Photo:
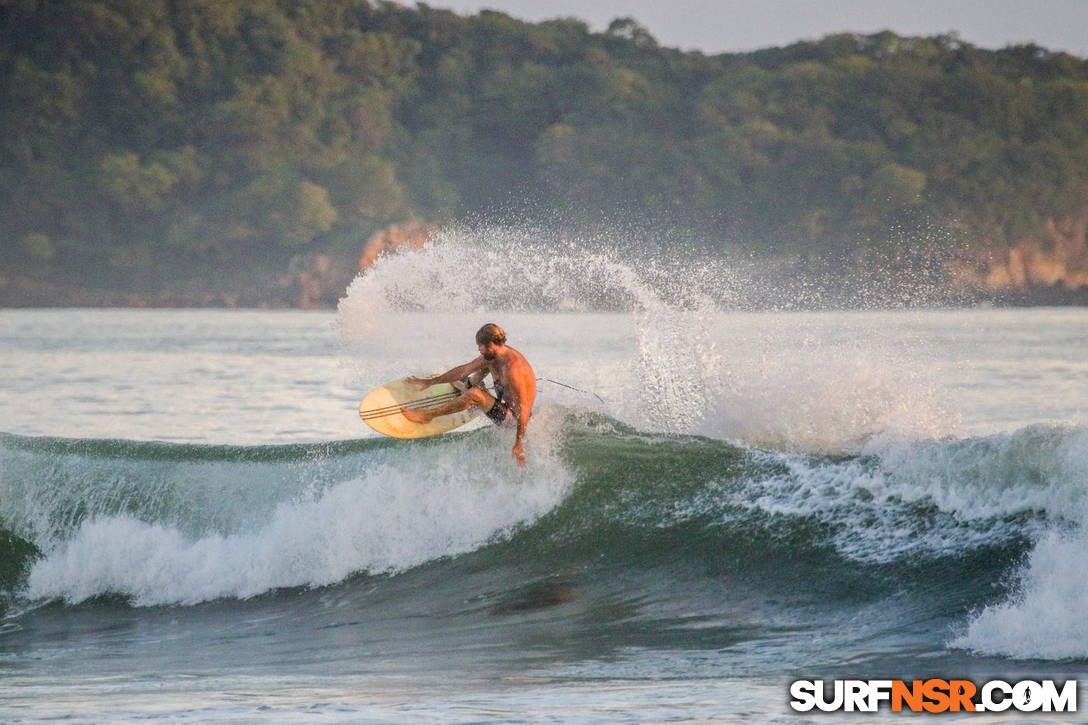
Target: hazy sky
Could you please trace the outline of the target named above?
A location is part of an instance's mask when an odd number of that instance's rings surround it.
[[[662,45],[711,53],[750,50],[844,31],[867,33],[888,29],[902,35],[930,35],[955,31],[961,39],[987,48],[1033,42],[1050,49],[1088,56],[1088,0],[545,0],[431,0],[427,4],[470,15],[482,9],[500,10],[518,18],[534,20],[573,16],[586,20],[594,31],[604,30],[612,18],[630,16],[641,22]]]

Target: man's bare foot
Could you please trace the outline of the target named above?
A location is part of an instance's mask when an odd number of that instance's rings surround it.
[[[403,407],[399,410],[405,418],[412,422],[420,424],[430,423],[434,416],[424,411]]]

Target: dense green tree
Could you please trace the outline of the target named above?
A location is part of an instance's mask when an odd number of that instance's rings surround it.
[[[436,8],[363,0],[3,0],[0,17],[0,275],[34,274],[73,284],[153,288],[179,276],[221,280],[260,268],[276,271],[301,250],[356,250],[367,233],[389,222],[415,217],[438,221],[509,206],[547,218],[557,209],[572,223],[606,214],[642,215],[690,227],[715,244],[727,242],[765,251],[879,249],[900,243],[903,218],[923,218],[958,229],[972,242],[1008,243],[1083,208],[1088,200],[1088,62],[1031,45],[986,52],[949,35],[926,38],[842,34],[753,53],[712,56],[663,48],[635,20],[620,17],[600,34],[574,18],[531,24],[489,10],[469,18]]]

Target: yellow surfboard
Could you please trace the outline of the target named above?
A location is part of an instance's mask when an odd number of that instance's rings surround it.
[[[480,411],[474,406],[463,411],[438,417],[425,424],[415,423],[407,419],[400,411],[401,407],[424,409],[439,407],[453,399],[460,393],[449,383],[437,384],[422,390],[407,382],[406,378],[387,383],[374,389],[361,401],[359,409],[360,417],[374,430],[386,436],[406,439],[427,437],[447,432],[463,425],[477,416]]]

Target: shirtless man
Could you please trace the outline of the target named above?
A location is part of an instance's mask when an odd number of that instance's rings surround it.
[[[535,373],[526,358],[515,349],[506,345],[506,334],[497,324],[489,323],[480,328],[475,337],[480,357],[434,378],[409,377],[408,381],[423,389],[439,383],[457,383],[467,378],[468,382],[459,396],[449,403],[436,408],[425,410],[402,408],[401,413],[412,422],[425,423],[436,417],[462,411],[476,404],[496,425],[506,425],[516,421],[517,431],[512,453],[519,466],[526,466],[523,443],[536,392]],[[480,383],[488,373],[494,381],[495,395],[491,395]]]

